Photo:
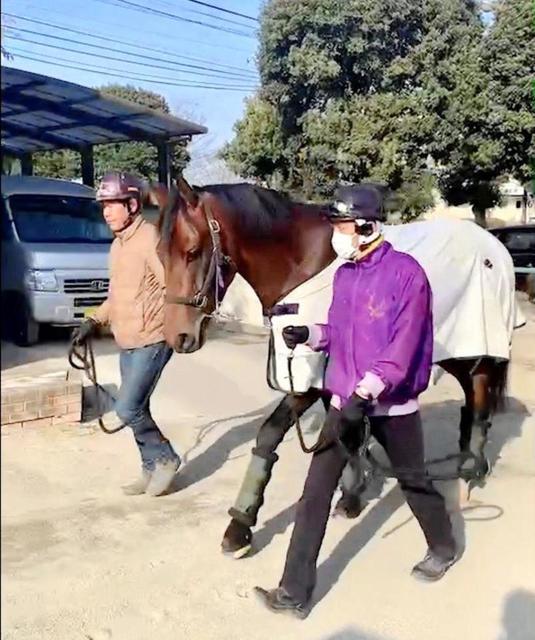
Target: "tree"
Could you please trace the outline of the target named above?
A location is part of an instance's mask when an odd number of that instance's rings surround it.
[[[487,210],[500,202],[500,181],[508,174],[525,183],[530,175],[529,160],[534,157],[535,116],[533,112],[530,82],[534,72],[533,57],[529,54],[535,49],[535,38],[530,26],[530,0],[499,0],[493,4],[495,15],[492,24],[476,45],[459,52],[446,108],[436,126],[430,151],[438,166],[439,185],[448,203],[456,205],[467,203],[471,205],[477,222],[485,227]]]
[[[230,165],[244,176],[274,182],[310,198],[328,196],[337,181],[383,180],[399,193],[398,206],[406,219],[417,215],[431,203],[435,183],[450,204],[470,203],[477,221],[485,225],[486,211],[500,201],[499,182],[509,174],[525,183],[530,173],[530,160],[535,156],[533,99],[530,81],[534,74],[534,35],[531,25],[531,0],[495,0],[486,3],[473,0],[303,0],[272,0],[267,3],[261,20],[261,42],[258,60],[262,86],[235,127],[235,137],[223,152]]]
[[[226,145],[221,154],[231,166],[239,168],[242,176],[253,176],[275,188],[281,186],[282,178],[279,174],[279,168],[285,164],[285,149],[280,118],[279,114],[275,106],[264,100],[253,98],[247,102],[245,117],[234,126],[240,144],[234,144]]]
[[[499,131],[495,134],[503,140],[500,168],[503,173],[508,173],[523,183],[528,181],[534,175],[535,147],[535,57],[535,36],[533,6],[532,0],[494,0],[495,21],[485,40],[482,55],[484,64],[489,70],[489,91],[493,99],[493,107],[498,113]]]
[[[138,174],[150,180],[155,180],[158,176],[158,161],[156,147],[150,143],[142,142],[122,142],[96,146],[94,150],[96,178],[100,177],[106,172],[112,170],[123,170]],[[48,151],[34,154],[34,170],[36,174],[67,179],[78,178],[82,175],[79,154],[72,150]],[[133,102],[164,113],[170,113],[169,105],[163,96],[153,92],[128,86],[116,85],[103,86],[100,90],[103,94]],[[181,171],[186,165],[189,159],[189,155],[186,148],[186,142],[180,142],[175,144],[172,150],[172,167],[174,171]]]
[[[261,45],[258,59],[262,86],[258,95],[249,105],[244,118],[235,127],[236,137],[225,150],[225,157],[237,172],[250,177],[265,179],[266,172],[279,175],[284,187],[310,198],[328,196],[337,181],[383,180],[399,192],[399,204],[406,219],[416,215],[432,203],[433,180],[428,171],[429,140],[447,103],[447,95],[453,71],[451,60],[480,36],[482,27],[475,4],[466,0],[377,0],[373,3],[366,0],[309,0],[298,3],[287,0],[273,0],[266,5],[261,24]],[[261,134],[265,136],[265,149],[257,142]]]

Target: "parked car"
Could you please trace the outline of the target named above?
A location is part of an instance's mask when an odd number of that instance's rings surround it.
[[[535,224],[508,226],[488,230],[503,243],[510,253],[512,257],[515,270],[517,289],[528,293],[530,300],[535,301]]]
[[[93,190],[84,185],[67,181],[27,176],[1,176],[1,270],[2,330],[19,346],[28,346],[37,342],[41,325],[75,326],[80,323],[87,313],[99,305],[107,296],[109,281],[107,261],[112,236],[104,221]]]

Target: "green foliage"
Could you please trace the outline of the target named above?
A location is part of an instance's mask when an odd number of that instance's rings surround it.
[[[154,145],[144,142],[125,142],[96,146],[94,150],[95,172],[97,179],[106,172],[112,170],[122,170],[134,173],[152,180],[158,179],[158,164],[157,151]],[[65,179],[79,178],[81,174],[81,164],[79,154],[72,150],[48,151],[34,154],[34,174]],[[136,103],[164,113],[170,113],[170,109],[164,97],[153,92],[135,88],[131,86],[124,86],[115,84],[99,88],[103,94]],[[172,152],[172,166],[175,171],[182,170],[190,159],[184,141],[174,145]]]
[[[495,0],[496,20],[485,41],[482,56],[484,65],[489,68],[489,91],[493,99],[493,108],[497,113],[496,119],[499,128],[494,137],[499,138],[502,143],[502,150],[500,167],[503,173],[511,174],[523,183],[533,177],[533,162],[535,157],[535,7],[532,0]]]
[[[235,137],[223,153],[234,170],[248,177],[271,182],[311,199],[328,196],[337,181],[381,180],[397,191],[398,210],[406,220],[415,217],[432,204],[432,190],[436,184],[451,204],[470,203],[481,221],[487,208],[498,202],[498,181],[506,172],[519,177],[527,175],[533,142],[532,113],[529,109],[529,83],[526,69],[532,69],[533,32],[529,30],[529,0],[496,0],[496,19],[486,32],[481,21],[478,4],[471,0],[304,0],[272,0],[266,3],[261,22],[261,41],[258,59],[262,87],[235,128]],[[427,167],[435,166],[433,177]]]
[[[284,144],[281,132],[281,123],[276,108],[268,102],[259,98],[255,98],[247,102],[245,117],[235,125],[236,134],[243,143],[239,145],[227,145],[224,149],[222,155],[226,157],[230,166],[240,168],[244,175],[252,175],[275,186],[277,182],[278,167],[284,162]]]

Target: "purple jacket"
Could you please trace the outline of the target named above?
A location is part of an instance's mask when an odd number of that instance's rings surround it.
[[[433,346],[432,294],[425,272],[411,256],[394,250],[391,244],[385,241],[376,250],[359,262],[345,264],[336,271],[333,286],[333,296],[327,324],[313,326],[309,345],[316,350],[325,350],[330,354],[326,375],[326,388],[340,398],[342,404],[354,393],[357,386],[361,384],[383,405],[405,405],[412,403],[417,407],[416,399],[428,386],[431,371]]]

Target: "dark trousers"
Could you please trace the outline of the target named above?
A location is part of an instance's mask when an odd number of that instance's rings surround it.
[[[165,366],[172,355],[172,351],[164,341],[156,344],[138,348],[122,350],[120,356],[121,387],[115,406],[115,410],[119,418],[132,429],[141,457],[143,468],[152,471],[156,463],[171,460],[178,460],[178,456],[168,441],[157,426],[150,412],[150,399]]]
[[[337,435],[339,413],[330,409],[323,430],[324,441],[332,443],[328,447],[313,455],[302,496],[297,507],[295,523],[280,585],[293,597],[304,604],[310,599],[316,582],[316,564],[328,520],[332,498],[347,460],[347,451],[340,445]],[[404,468],[421,470],[421,477],[399,478],[400,485],[409,506],[422,529],[430,549],[442,556],[449,558],[454,554],[455,547],[450,520],[442,496],[424,476],[424,458],[423,435],[419,412],[403,416],[370,417],[372,433],[385,450],[390,460],[393,470]]]

